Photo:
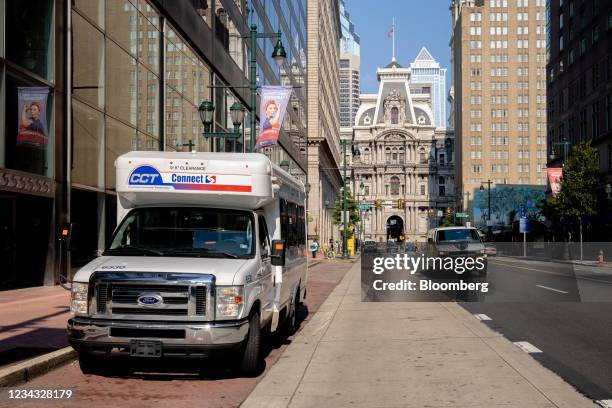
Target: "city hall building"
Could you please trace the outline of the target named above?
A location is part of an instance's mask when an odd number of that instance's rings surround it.
[[[443,218],[454,209],[454,133],[444,127],[436,126],[432,92],[433,83],[424,81],[411,81],[412,69],[401,65],[395,59],[385,67],[377,70],[379,86],[377,94],[361,94],[361,102],[353,128],[343,128],[342,135],[350,146],[346,159],[350,164],[353,194],[361,206],[362,227],[361,238],[379,241],[406,239],[412,241],[425,241],[427,229],[440,225]],[[432,58],[429,54],[421,53],[422,58]]]
[[[285,85],[294,87],[289,109],[283,125],[278,145],[264,151],[274,162],[288,166],[291,174],[305,182],[306,172],[306,39],[307,1],[301,0],[281,3],[259,0],[215,0],[58,0],[12,1],[0,0],[0,258],[1,262],[0,290],[56,283],[60,272],[73,271],[99,255],[108,242],[116,223],[115,160],[120,154],[133,150],[176,151],[219,151],[219,140],[205,137],[197,108],[203,100],[213,101],[215,108],[213,131],[226,131],[232,128],[229,107],[237,100],[247,108],[241,139],[225,142],[225,151],[242,152],[249,143],[249,114],[257,108],[250,105],[248,58],[250,24],[256,24],[259,32],[281,32],[287,58],[280,68],[271,57],[277,39],[258,39],[257,62],[257,85]],[[59,250],[58,233],[61,224],[73,222],[73,233],[70,251]]]

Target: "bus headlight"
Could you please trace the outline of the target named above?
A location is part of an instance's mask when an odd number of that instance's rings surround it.
[[[223,319],[224,318],[236,318],[240,316],[242,312],[244,304],[243,295],[243,286],[216,286],[216,308],[217,318]]]
[[[71,312],[77,315],[86,315],[88,312],[88,283],[83,283],[73,282],[71,292],[71,304],[70,308]]]

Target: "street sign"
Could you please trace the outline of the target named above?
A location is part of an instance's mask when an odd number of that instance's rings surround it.
[[[520,204],[519,211],[519,218],[526,218],[526,208],[525,204]]]
[[[519,232],[522,233],[530,233],[530,226],[529,219],[522,217],[524,218],[520,218],[519,223]]]
[[[456,213],[456,218],[469,218],[469,215],[466,213]]]
[[[360,206],[360,210],[362,211],[366,211],[370,209],[370,205],[368,204],[361,204]]]

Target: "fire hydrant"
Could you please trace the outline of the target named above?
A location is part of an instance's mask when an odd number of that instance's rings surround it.
[[[604,257],[603,250],[600,250],[599,253],[598,257],[597,260],[598,258],[598,263],[603,263],[604,261]]]

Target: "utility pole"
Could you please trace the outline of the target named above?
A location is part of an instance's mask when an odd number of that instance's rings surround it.
[[[347,165],[346,161],[347,151],[347,145],[346,140],[342,140],[343,156],[343,231],[344,229],[343,238],[343,258],[348,259],[347,237],[348,229],[347,199],[347,194],[346,190],[347,184]]]

